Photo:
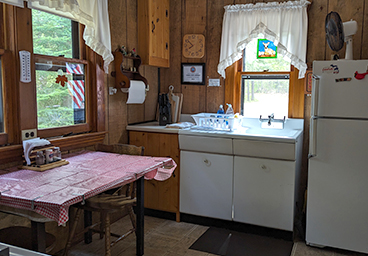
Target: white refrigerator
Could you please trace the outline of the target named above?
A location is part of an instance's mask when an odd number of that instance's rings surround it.
[[[361,252],[368,253],[368,76],[363,77],[368,68],[368,60],[340,60],[338,61],[314,61],[313,66],[314,80],[312,90],[312,116],[311,120],[308,180],[306,238],[307,244],[317,246],[325,246]],[[358,72],[363,79],[359,80],[354,77],[354,72]]]

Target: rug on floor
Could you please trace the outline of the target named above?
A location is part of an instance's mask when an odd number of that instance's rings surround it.
[[[197,250],[214,254],[224,256],[290,256],[292,250],[293,242],[275,238],[239,232],[229,230],[220,228],[211,227],[191,245],[190,249]]]

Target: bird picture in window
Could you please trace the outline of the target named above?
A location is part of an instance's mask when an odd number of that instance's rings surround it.
[[[265,39],[258,39],[257,50],[257,57],[258,59],[273,58],[277,58],[277,48],[272,41]]]

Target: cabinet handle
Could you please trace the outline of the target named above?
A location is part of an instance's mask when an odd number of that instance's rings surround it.
[[[152,33],[154,33],[155,27],[154,21],[152,21],[152,25],[153,25],[152,29]]]
[[[166,10],[166,17],[168,17],[168,10]]]
[[[166,41],[166,50],[168,50],[168,43]]]
[[[211,163],[208,159],[204,158],[203,161],[204,162],[206,166],[210,166],[211,164]]]

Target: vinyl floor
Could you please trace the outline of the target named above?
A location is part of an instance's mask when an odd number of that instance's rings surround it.
[[[190,249],[193,243],[207,231],[209,227],[183,222],[179,222],[147,216],[145,216],[145,239],[144,256],[151,256],[213,256],[217,254]],[[368,256],[367,254],[363,254],[327,248],[321,249],[308,246],[302,241],[294,242],[290,255],[293,256]],[[82,242],[72,247],[69,256],[104,256],[104,239],[100,240],[98,235],[94,234],[92,244],[85,244]],[[112,248],[112,256],[135,256],[135,236],[131,235]],[[130,223],[129,219],[123,218],[112,225],[112,231],[117,233],[122,229],[127,228]]]

